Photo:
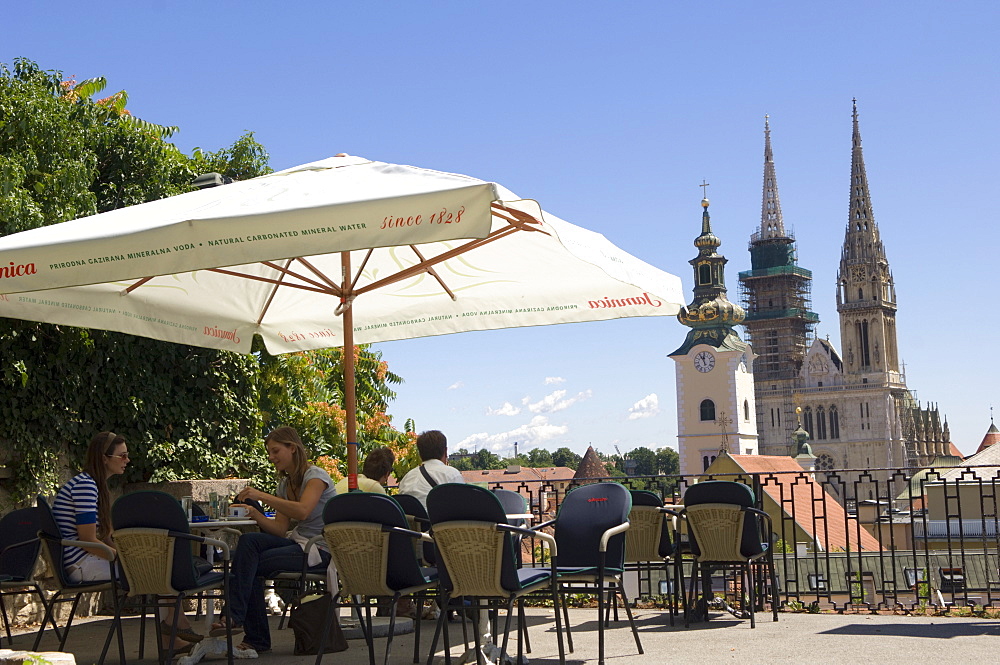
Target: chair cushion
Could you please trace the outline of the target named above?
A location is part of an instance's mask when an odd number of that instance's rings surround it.
[[[517,573],[521,586],[526,587],[547,580],[551,577],[551,570],[540,568],[519,568]]]

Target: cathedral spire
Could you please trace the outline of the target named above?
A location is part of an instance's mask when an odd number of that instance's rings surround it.
[[[765,115],[765,124],[764,173],[760,238],[777,238],[786,236],[784,228],[774,164],[770,137],[769,116]]]
[[[900,382],[895,325],[896,299],[894,283],[878,227],[874,218],[863,155],[856,98],[852,107],[852,155],[849,218],[847,223],[838,276],[838,311],[841,317],[842,341],[845,345],[848,375],[890,372],[889,381]]]

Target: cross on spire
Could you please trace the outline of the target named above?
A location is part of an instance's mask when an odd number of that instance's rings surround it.
[[[703,179],[703,183],[698,186],[703,188],[703,199],[708,197],[707,196],[707,187],[711,185],[708,183]]]

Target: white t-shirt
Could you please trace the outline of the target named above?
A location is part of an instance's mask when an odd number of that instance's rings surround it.
[[[399,483],[399,493],[411,495],[417,498],[426,509],[426,496],[432,488],[421,471],[421,466],[409,471]],[[465,481],[460,471],[445,464],[440,460],[427,460],[421,465],[438,484],[451,483],[464,483]]]

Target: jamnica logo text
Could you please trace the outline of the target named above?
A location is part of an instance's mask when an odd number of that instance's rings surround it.
[[[14,262],[10,262],[8,266],[0,266],[0,278],[8,278],[36,274],[35,263],[19,264],[15,264]]]
[[[644,292],[641,296],[637,297],[614,299],[606,297],[599,300],[592,300],[588,301],[588,306],[593,309],[600,308],[609,308],[624,307],[638,305],[648,305],[654,307],[661,307],[663,303],[660,300],[651,298],[649,294]]]

